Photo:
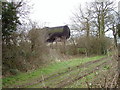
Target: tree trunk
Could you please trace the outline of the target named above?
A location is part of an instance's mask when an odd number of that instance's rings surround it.
[[[120,42],[118,42],[118,81],[117,79],[118,88],[120,88]],[[118,33],[118,39],[120,39],[120,24],[117,25]]]
[[[118,88],[120,88],[120,42],[118,45],[118,81],[117,79]]]
[[[114,39],[115,46],[117,47],[117,32],[115,28],[114,23],[112,27]]]
[[[100,39],[100,13],[99,11],[98,17],[97,21],[98,19],[97,23],[98,21],[98,36]]]
[[[87,18],[86,27],[87,32],[86,30],[87,36],[87,38],[89,38],[90,32],[90,28],[89,21]]]
[[[104,18],[105,14],[104,16],[104,10],[103,9],[104,5],[102,1],[102,5],[101,18],[101,23],[100,27],[101,25],[100,29],[101,27],[100,32],[101,36],[104,37],[105,35],[105,22],[104,24],[105,16]]]
[[[117,47],[117,37],[118,36],[114,35],[114,39],[115,47]]]

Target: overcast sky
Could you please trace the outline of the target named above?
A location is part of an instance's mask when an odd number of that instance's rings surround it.
[[[59,26],[63,25],[71,23],[70,22],[70,17],[72,17],[72,12],[76,11],[74,10],[77,9],[80,4],[84,5],[85,3],[86,2],[94,1],[92,0],[31,0],[31,3],[34,3],[33,9],[31,14],[30,17],[31,19],[36,21],[40,23],[40,24],[42,23],[46,23],[46,26],[52,27],[55,26]]]
[[[84,6],[86,2],[91,2],[95,0],[31,0],[31,3],[34,4],[32,11],[31,15],[30,13],[30,18],[34,21],[39,22],[39,24],[44,24],[49,27],[59,26],[67,24],[70,24],[70,17],[74,16],[73,15],[72,13],[77,9],[80,4],[83,6]],[[117,2],[120,0],[116,0]]]
[[[71,13],[75,12],[75,10],[79,7],[80,3],[84,8],[84,6],[86,2],[91,2],[95,0],[31,0],[31,3],[35,5],[33,5],[32,13],[30,15],[30,19],[32,19],[34,21],[39,22],[37,23],[41,26],[45,26],[44,25],[48,27],[52,27],[66,25],[66,24],[69,25],[70,23],[70,18],[74,15]],[[112,32],[108,32],[107,35],[110,36],[112,35]],[[120,1],[120,0],[116,0],[116,6],[118,6],[118,1]]]

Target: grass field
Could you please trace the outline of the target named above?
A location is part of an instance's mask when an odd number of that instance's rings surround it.
[[[2,82],[3,88],[21,88],[38,88],[49,87],[53,88],[60,87],[65,87],[69,88],[74,87],[72,88],[82,87],[86,87],[85,81],[91,81],[91,79],[97,75],[95,74],[100,72],[100,70],[104,70],[107,67],[108,70],[110,66],[106,64],[106,63],[111,60],[105,57],[107,56],[93,56],[95,57],[78,58],[73,59],[65,61],[54,63],[51,64],[42,68],[36,70],[31,72],[23,73],[19,74],[19,75],[3,78],[3,84]],[[81,84],[82,83],[84,84]]]

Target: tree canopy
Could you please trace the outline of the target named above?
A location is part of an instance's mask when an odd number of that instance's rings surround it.
[[[18,12],[17,8],[21,7],[20,3],[17,5],[16,6],[14,2],[2,2],[2,38],[3,42],[6,42],[6,44],[10,42],[10,40],[11,34],[17,30],[17,25],[20,25],[21,24],[18,16],[19,10]]]

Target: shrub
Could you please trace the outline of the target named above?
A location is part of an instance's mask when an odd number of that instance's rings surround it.
[[[62,44],[53,45],[54,49],[57,48],[57,51],[61,53],[61,54],[74,55],[84,55],[88,56],[93,55],[100,55],[107,54],[107,49],[112,45],[112,41],[111,39],[107,37],[103,37],[99,38],[95,36],[89,36],[89,38],[84,37],[74,38],[74,42],[72,38],[72,42],[69,40],[70,41],[66,41],[66,44],[60,43]]]
[[[3,42],[2,57],[3,75],[6,76],[12,74],[17,74],[17,72],[25,72],[30,70],[35,69],[46,63],[48,63],[46,62],[50,59],[49,56],[49,50],[46,45],[44,41],[45,41],[44,38],[44,31],[43,31],[40,29],[34,29],[30,30],[28,34],[24,33],[25,34],[21,33],[23,34],[19,34],[15,38],[13,34],[13,38],[15,42],[13,44],[13,40],[11,40],[11,44],[7,45]],[[44,57],[46,56],[47,58]]]
[[[80,53],[84,53],[88,55],[99,54],[97,55],[103,54],[107,54],[107,50],[110,46],[111,44],[111,40],[109,38],[105,37],[100,38],[91,36],[91,37],[88,38],[84,37],[80,37],[77,41],[77,45],[76,45],[79,52]]]

